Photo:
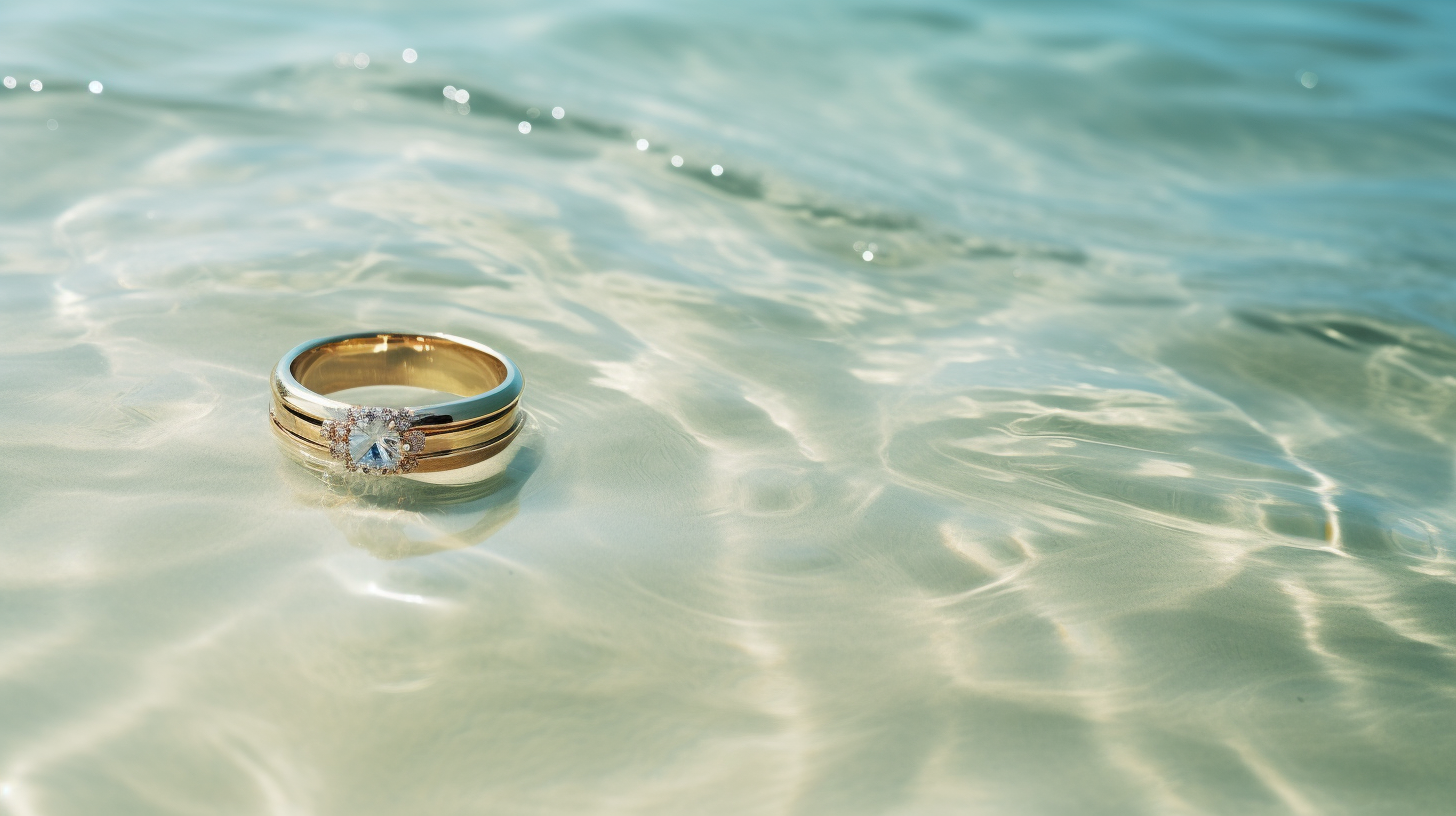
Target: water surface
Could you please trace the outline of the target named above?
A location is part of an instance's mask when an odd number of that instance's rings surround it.
[[[0,813],[26,814],[1377,814],[1449,813],[1456,790],[1456,571],[1453,445],[1456,441],[1456,14],[1441,2],[1087,3],[149,3],[76,1],[0,7],[0,134],[0,412],[8,419],[0,470]],[[267,372],[282,353],[310,337],[375,328],[454,332],[501,348],[525,371],[531,426],[491,480],[461,489],[322,483],[278,454],[267,429]]]

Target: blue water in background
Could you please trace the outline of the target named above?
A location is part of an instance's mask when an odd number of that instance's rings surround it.
[[[90,3],[0,6],[0,165],[0,413],[9,429],[0,468],[0,813],[1438,814],[1456,797],[1456,567],[1453,562],[1456,419],[1456,5],[1438,2],[374,3]],[[454,332],[505,350],[525,372],[532,424],[497,477],[475,490],[324,484],[278,454],[267,430],[267,372],[282,353],[310,337],[377,328]]]

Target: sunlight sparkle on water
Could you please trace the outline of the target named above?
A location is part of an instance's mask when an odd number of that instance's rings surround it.
[[[1298,79],[1301,85],[1308,89],[1312,89],[1318,84],[1319,78],[1316,73],[1309,71],[1304,71],[1299,74]]]
[[[721,165],[716,164],[711,167],[711,171],[712,175],[716,176],[720,176],[723,174],[724,170]]]
[[[645,151],[649,148],[649,144],[648,140],[644,139],[637,139],[636,146],[639,151]]]
[[[13,76],[5,76],[3,82],[4,86],[8,89],[12,89],[16,87],[17,81]]]
[[[88,90],[94,94],[101,94],[103,91],[103,84],[99,81],[93,80],[88,85]]]
[[[552,108],[551,113],[552,117],[559,120],[565,117],[565,109],[557,105],[557,107]]]
[[[671,159],[671,164],[675,167],[679,167],[683,166],[684,160],[680,155],[674,155]]]
[[[400,593],[384,589],[371,582],[366,589],[366,593],[374,596],[411,604],[423,605],[427,603],[427,599],[418,594]]]
[[[418,55],[415,49],[411,48],[405,48],[402,54],[403,61],[411,64],[417,61]]]
[[[362,53],[363,52],[355,55],[353,59],[353,65],[360,70],[367,68],[370,63],[370,58],[367,53]]]
[[[37,92],[41,91],[43,87],[43,83],[39,79],[34,79],[30,81],[29,86],[32,91]]]
[[[874,253],[870,251],[865,250],[862,255],[863,260],[867,262],[874,260]]]
[[[518,126],[519,132],[523,134],[530,134],[532,127],[530,123],[526,121],[521,121]]]
[[[453,98],[457,103],[464,104],[469,101],[470,95],[468,91],[462,88],[456,90]]]

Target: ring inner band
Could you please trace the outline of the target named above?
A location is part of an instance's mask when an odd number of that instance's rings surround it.
[[[299,354],[290,367],[294,379],[305,388],[324,395],[356,387],[382,385],[412,386],[462,395],[481,394],[501,384],[508,375],[503,361],[477,350],[445,338],[419,335],[378,335],[370,337],[349,338],[321,345]]]

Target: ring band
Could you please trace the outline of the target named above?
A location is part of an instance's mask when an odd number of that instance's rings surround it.
[[[270,425],[288,449],[308,460],[373,475],[443,472],[482,462],[507,448],[520,430],[525,415],[518,408],[524,380],[511,359],[479,343],[450,335],[395,332],[368,332],[317,339],[295,347],[281,359],[271,375]],[[353,405],[326,396],[346,389],[382,385],[404,385],[463,395],[459,399],[435,404],[398,408]]]

